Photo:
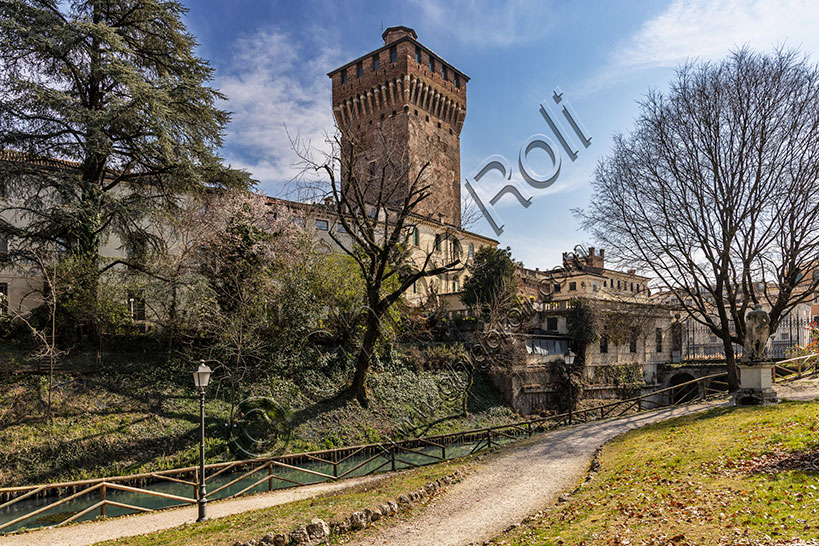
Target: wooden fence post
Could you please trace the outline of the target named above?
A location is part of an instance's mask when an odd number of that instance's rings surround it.
[[[106,508],[107,506],[105,502],[106,500],[106,486],[102,485],[100,489],[100,500],[103,504],[100,507],[100,516],[104,518],[106,515]]]

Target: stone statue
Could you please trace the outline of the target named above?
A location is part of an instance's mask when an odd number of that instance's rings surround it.
[[[770,318],[768,313],[762,309],[761,304],[756,304],[754,310],[748,313],[746,320],[746,331],[744,347],[747,352],[748,360],[753,363],[757,363],[766,361],[766,347],[770,334]]]

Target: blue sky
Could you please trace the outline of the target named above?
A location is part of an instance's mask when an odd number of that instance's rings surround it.
[[[461,138],[461,182],[490,155],[501,154],[516,166],[519,149],[528,137],[539,132],[555,138],[538,111],[539,104],[559,86],[591,136],[591,146],[582,148],[573,163],[564,155],[560,175],[552,186],[544,190],[531,189],[532,204],[524,209],[511,194],[503,197],[496,206],[505,231],[498,237],[483,219],[472,230],[496,238],[529,267],[549,268],[559,264],[562,253],[578,243],[594,243],[580,229],[570,209],[587,206],[591,196],[589,184],[596,162],[608,152],[613,134],[629,131],[637,112],[637,100],[650,88],[665,89],[675,67],[689,59],[718,60],[742,44],[766,51],[779,44],[797,48],[819,61],[819,3],[811,0],[562,2],[486,1],[428,2],[417,0],[367,2],[323,1],[282,2],[255,0],[189,0],[187,23],[200,42],[199,54],[211,61],[216,70],[215,85],[229,97],[225,108],[234,113],[222,153],[231,164],[248,169],[268,195],[285,195],[297,161],[289,146],[288,131],[321,146],[326,132],[332,131],[330,70],[382,45],[381,28],[400,24],[416,29],[418,39],[471,78],[467,88],[467,115]],[[545,165],[547,157],[536,150],[531,157],[535,168]],[[496,181],[486,179],[487,192]]]

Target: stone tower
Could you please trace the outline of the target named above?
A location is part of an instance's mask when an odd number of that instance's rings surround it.
[[[391,153],[405,156],[411,166],[399,184],[408,184],[423,163],[430,162],[423,174],[432,194],[421,202],[415,212],[438,222],[460,228],[461,222],[460,193],[460,135],[466,112],[466,84],[469,78],[419,42],[414,29],[399,26],[387,28],[383,33],[384,45],[328,73],[332,81],[332,100],[334,116],[342,134],[342,143],[357,142],[367,149],[371,172],[380,169],[376,161],[388,153],[383,149],[385,140],[389,140]],[[342,187],[347,183],[342,172]]]

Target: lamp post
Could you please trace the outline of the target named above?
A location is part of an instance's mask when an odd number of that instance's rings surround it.
[[[198,368],[193,371],[194,383],[199,390],[200,400],[200,462],[198,503],[198,515],[197,522],[201,522],[206,520],[206,498],[205,475],[205,423],[204,419],[205,411],[205,390],[208,384],[212,370],[206,365],[204,360],[200,360]]]
[[[573,365],[576,355],[567,346],[567,352],[563,356],[564,362],[566,365],[566,372],[568,380],[569,397],[568,404],[568,416],[569,424],[572,424],[573,400],[573,386],[571,380],[571,366]]]

